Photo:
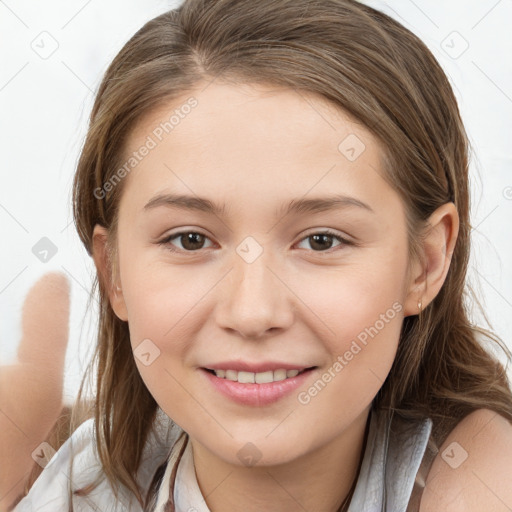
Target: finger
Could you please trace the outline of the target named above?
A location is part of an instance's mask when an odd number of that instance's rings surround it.
[[[18,360],[20,364],[27,364],[33,366],[36,372],[40,367],[41,371],[60,375],[63,371],[66,349],[68,341],[70,301],[69,297],[70,289],[69,281],[64,274],[55,272],[46,274],[35,283],[29,291],[23,305],[22,320],[22,338],[18,350]]]

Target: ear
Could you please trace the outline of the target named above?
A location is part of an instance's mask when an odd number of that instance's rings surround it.
[[[436,297],[444,282],[448,272],[459,229],[459,218],[457,210],[452,201],[441,206],[430,216],[422,246],[424,256],[423,261],[415,261],[410,276],[404,307],[404,316],[420,314],[419,301],[423,310]]]
[[[117,317],[124,321],[128,320],[127,310],[118,273],[114,271],[108,249],[107,241],[108,239],[108,230],[103,226],[96,224],[93,231],[93,258],[99,277],[104,288],[108,293],[110,303]]]

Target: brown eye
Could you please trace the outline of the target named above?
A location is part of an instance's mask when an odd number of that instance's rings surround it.
[[[202,234],[196,233],[187,233],[179,235],[179,239],[181,242],[183,247],[187,250],[193,250],[200,249],[204,243],[205,238]]]
[[[181,232],[172,235],[166,238],[159,243],[162,245],[167,245],[171,251],[175,251],[177,252],[182,251],[189,252],[193,252],[203,248],[206,240],[210,240],[206,236],[200,233],[196,232]],[[177,240],[181,243],[181,247],[176,248],[176,246],[170,242]]]
[[[333,241],[337,239],[340,243],[335,247],[350,245],[354,245],[352,242],[340,236],[333,232],[329,231],[314,233],[309,235],[302,240],[301,243],[306,240],[309,241],[310,246],[314,252],[325,252],[333,247]]]
[[[321,234],[312,235],[308,238],[312,240],[311,246],[314,250],[318,249],[319,250],[330,249],[333,244],[333,238],[331,235]]]

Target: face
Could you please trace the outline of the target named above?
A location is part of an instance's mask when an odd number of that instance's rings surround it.
[[[408,260],[405,212],[400,197],[383,178],[380,145],[370,132],[319,97],[282,88],[214,83],[189,93],[145,117],[130,136],[126,148],[126,161],[136,152],[145,154],[124,179],[117,240],[120,291],[112,302],[117,315],[128,322],[137,367],[147,387],[165,413],[190,434],[190,438],[229,463],[240,464],[240,451],[249,441],[257,447],[263,464],[285,463],[334,442],[366,411],[383,383],[395,358],[408,286],[406,278]],[[207,369],[244,369],[254,372],[227,375],[241,380],[282,378],[286,369],[308,370],[274,383],[241,383],[213,375]],[[172,130],[165,124],[175,112]]]

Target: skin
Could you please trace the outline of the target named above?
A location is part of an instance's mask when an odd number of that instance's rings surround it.
[[[199,104],[125,178],[121,200],[117,244],[118,274],[113,276],[110,299],[117,317],[128,322],[133,350],[147,338],[160,350],[160,354],[148,367],[135,358],[140,375],[161,408],[190,435],[198,483],[211,512],[256,511],[337,510],[352,484],[361,454],[364,430],[371,402],[387,376],[395,356],[403,317],[418,314],[418,300],[425,307],[434,299],[445,279],[458,230],[458,215],[452,202],[441,207],[430,217],[431,229],[424,243],[427,267],[408,259],[405,212],[401,198],[382,177],[381,146],[368,130],[318,97],[275,87],[221,84],[217,81],[205,88],[204,84],[143,118],[127,141],[126,157],[142,146],[155,127],[193,94]],[[303,387],[271,405],[256,407],[236,404],[213,389],[199,368],[238,357],[248,361],[279,360],[317,368]],[[297,394],[306,390],[350,348],[352,340],[389,310],[397,302],[401,309],[306,406],[298,402]],[[335,192],[357,198],[370,206],[374,213],[354,206],[317,213],[283,215],[275,212],[294,199],[330,196]],[[161,206],[144,212],[144,207],[155,195],[169,192],[202,196],[227,205],[223,215]],[[99,273],[106,282],[112,273],[105,256],[106,229],[98,225],[94,229],[94,257]],[[365,151],[352,162],[337,147],[351,133],[365,144]],[[250,264],[235,249],[250,235],[264,251]],[[253,467],[244,466],[236,454],[250,441],[262,455]],[[181,231],[205,234],[204,242],[191,247],[178,236],[162,245],[158,242]],[[329,237],[319,249],[310,237],[329,228],[355,246]]]
[[[508,512],[512,509],[512,470],[510,462],[512,458],[512,426],[506,418],[489,409],[479,409],[469,414],[455,427],[441,446],[427,476],[420,506],[419,512],[434,512],[442,510],[448,512],[477,512],[481,511]]]
[[[31,287],[23,304],[22,323],[22,338],[19,344],[16,364],[0,366],[0,473],[0,512],[4,512],[23,490],[25,482],[34,464],[34,460],[31,455],[47,437],[62,409],[63,378],[65,357],[68,340],[69,308],[69,282],[66,276],[60,273],[48,273],[43,276]]]

